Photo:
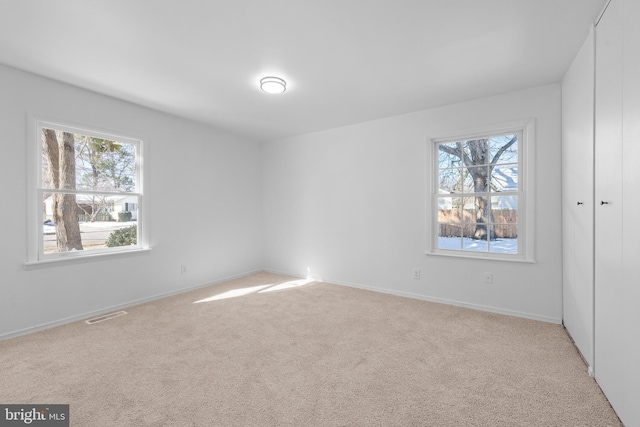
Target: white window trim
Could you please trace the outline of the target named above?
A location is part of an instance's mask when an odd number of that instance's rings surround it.
[[[425,205],[426,215],[426,255],[492,260],[535,263],[534,227],[535,216],[535,119],[504,123],[460,131],[441,134],[427,140],[425,152],[426,162],[426,201]],[[519,158],[520,168],[518,173],[522,180],[522,186],[523,200],[519,200],[519,222],[524,231],[523,236],[519,236],[519,254],[508,254],[437,249],[437,224],[434,216],[438,198],[433,196],[437,190],[438,182],[435,176],[437,169],[434,164],[436,143],[457,139],[462,140],[477,137],[509,133],[522,130],[523,141],[519,142]]]
[[[147,221],[148,196],[145,192],[148,173],[148,168],[144,163],[148,156],[148,147],[147,138],[135,136],[128,136],[124,133],[105,130],[95,126],[76,124],[70,121],[48,118],[44,116],[27,113],[27,157],[26,162],[27,178],[26,182],[27,206],[27,259],[24,265],[28,269],[63,263],[73,263],[128,255],[150,251]],[[138,209],[143,214],[138,216],[137,222],[138,230],[138,245],[104,249],[96,249],[89,251],[74,251],[43,255],[43,215],[41,205],[41,194],[42,170],[41,166],[42,146],[40,142],[40,134],[43,127],[83,134],[111,140],[116,140],[137,145],[138,149],[137,163],[136,190],[133,194],[139,197]],[[82,191],[88,193],[92,191]]]

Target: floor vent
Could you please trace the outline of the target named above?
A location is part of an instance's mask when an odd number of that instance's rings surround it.
[[[125,311],[117,311],[119,312],[115,312],[107,314],[91,319],[85,321],[85,323],[90,324],[92,324],[112,319],[127,314]]]

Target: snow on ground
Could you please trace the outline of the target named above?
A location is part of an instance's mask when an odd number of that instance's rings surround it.
[[[438,237],[438,249],[462,250],[469,251],[516,254],[518,253],[518,239],[516,238],[507,239],[500,238],[493,241],[476,240],[469,238],[465,238],[461,239],[456,237]]]

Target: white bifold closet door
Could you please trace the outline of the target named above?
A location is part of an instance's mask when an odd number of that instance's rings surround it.
[[[624,226],[622,250],[623,274],[622,338],[623,344],[622,350],[624,415],[623,421],[627,427],[640,426],[640,0],[625,0],[622,20],[624,31],[623,58],[623,117],[622,182],[624,205],[622,221]]]
[[[623,338],[622,327],[623,321],[622,232],[622,128],[623,46],[622,1],[612,0],[596,28],[595,141],[595,355],[595,377],[616,411],[621,415],[623,398],[622,392],[623,368],[622,360]]]
[[[611,0],[596,29],[595,142],[595,311],[595,377],[626,427],[640,427],[640,25],[640,0]]]

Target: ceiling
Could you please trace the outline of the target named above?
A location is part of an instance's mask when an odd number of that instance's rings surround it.
[[[189,0],[173,1],[143,0],[0,0],[0,63],[111,96],[201,122],[257,140],[271,140],[424,109],[560,81],[607,0]],[[259,78],[268,75],[280,76],[288,82],[286,93],[270,96],[259,90]]]

